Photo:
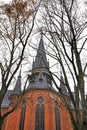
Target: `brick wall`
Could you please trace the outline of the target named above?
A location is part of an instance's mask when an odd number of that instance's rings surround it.
[[[26,108],[25,117],[24,126],[24,130],[35,130],[35,116],[36,118],[35,114],[36,112],[37,98],[40,96],[42,96],[44,100],[44,127],[45,129],[43,130],[56,130],[55,119],[54,102],[56,100],[58,102],[60,115],[61,126],[61,130],[72,130],[71,125],[69,118],[68,112],[67,111],[63,104],[61,98],[60,100],[60,96],[52,91],[48,90],[30,90],[26,92],[25,93],[22,99],[22,100],[14,112],[11,113],[6,119],[3,126],[3,130],[21,130],[19,129],[20,127],[20,123],[22,107],[22,101],[25,100],[26,100]],[[7,110],[2,110],[2,113],[8,110],[6,109]],[[10,107],[7,109],[11,109],[11,105]],[[15,102],[14,98],[13,99],[14,101],[11,103]],[[18,98],[16,97],[15,97],[16,99]]]

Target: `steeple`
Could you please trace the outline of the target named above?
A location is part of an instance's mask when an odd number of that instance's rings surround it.
[[[20,70],[16,84],[13,91],[13,94],[17,94],[20,95],[21,93],[21,68]]]
[[[39,46],[37,52],[36,58],[34,62],[33,63],[32,70],[32,74],[30,76],[29,82],[30,84],[27,89],[47,89],[51,87],[52,85],[51,77],[49,71],[48,72],[49,67],[49,63],[47,61],[46,54],[45,50],[44,45],[42,34],[41,33],[41,38],[39,44]]]
[[[61,72],[60,81],[60,86],[61,90],[64,95],[67,95],[67,91],[66,87],[64,83],[64,80]]]
[[[41,67],[43,71],[47,72],[48,71],[47,68],[49,67],[49,63],[47,61],[46,54],[43,41],[42,35],[41,33],[41,37],[39,45],[37,52],[36,58],[34,62],[33,61],[33,66],[32,70],[37,71],[38,71]]]

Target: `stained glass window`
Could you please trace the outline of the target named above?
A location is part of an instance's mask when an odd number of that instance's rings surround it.
[[[61,130],[60,123],[60,115],[58,106],[58,102],[56,100],[55,102],[55,120],[56,126],[56,130]]]
[[[26,106],[26,100],[24,100],[22,104],[22,106],[21,116],[20,125],[20,130],[24,130],[24,122],[25,118]]]
[[[41,97],[40,96],[37,100],[36,111],[36,121],[35,130],[44,130],[44,106],[43,102],[44,104],[44,99]]]

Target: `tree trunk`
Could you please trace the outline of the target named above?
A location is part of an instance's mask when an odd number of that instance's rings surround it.
[[[0,130],[2,130],[2,127],[4,120],[2,116],[0,116]]]

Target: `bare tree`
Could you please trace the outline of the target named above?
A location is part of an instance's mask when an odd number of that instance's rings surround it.
[[[64,84],[66,87],[68,91],[68,96],[69,96],[73,106],[74,110],[74,114],[73,115],[72,109],[69,103],[67,102],[65,97],[63,93],[57,83],[59,79],[60,79],[58,75],[56,74],[51,73],[54,84],[61,94],[62,99],[69,113],[72,124],[74,130],[86,130],[87,128],[87,114],[87,109],[85,103],[86,103],[85,92],[85,82],[84,78],[87,72],[86,70],[87,66],[87,59],[84,58],[87,57],[87,44],[86,46],[87,41],[87,37],[86,33],[87,27],[86,17],[84,18],[81,11],[80,10],[79,4],[77,0],[69,0],[71,1],[63,0],[55,1],[57,0],[52,0],[50,1],[45,1],[44,8],[46,12],[46,13],[43,14],[42,19],[44,20],[43,29],[45,32],[46,33],[43,32],[46,38],[49,40],[50,44],[50,45],[47,46],[49,47],[51,51],[49,52],[50,51],[47,52],[49,56],[56,60],[57,64],[60,64],[61,69],[65,80]],[[72,86],[75,92],[75,99],[72,92]],[[71,77],[72,81],[72,85],[71,83],[69,77]],[[56,77],[56,81],[54,77],[54,75]]]
[[[38,10],[39,4],[36,7],[34,1],[24,1],[17,0],[19,1],[14,1],[10,4],[1,5],[0,8],[0,76],[1,80],[0,97],[0,130],[2,129],[2,125],[4,120],[8,115],[9,114],[16,108],[16,106],[10,111],[6,113],[3,116],[1,113],[1,105],[4,97],[7,91],[7,90],[11,84],[14,78],[14,77],[18,70],[21,64],[21,63],[24,59],[25,50],[30,36],[32,32],[34,25],[34,21]]]

